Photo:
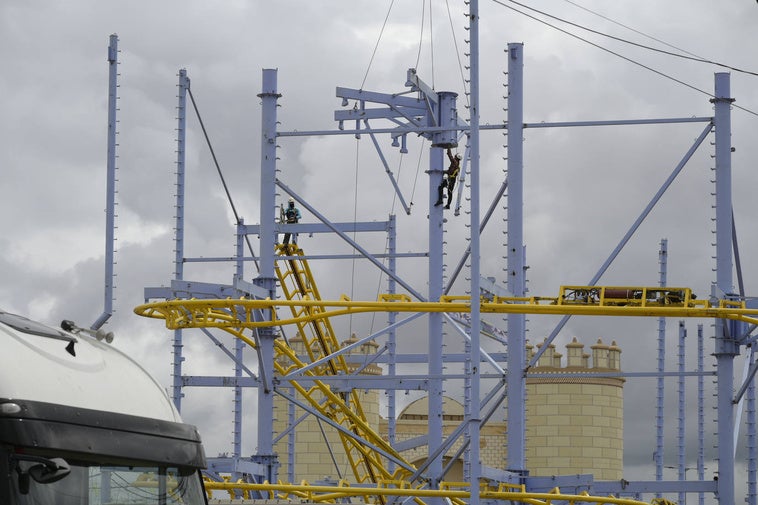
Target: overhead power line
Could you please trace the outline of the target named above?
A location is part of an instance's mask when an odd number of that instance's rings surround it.
[[[712,98],[713,94],[666,73],[649,66],[598,44],[528,13],[515,8],[499,0],[492,0],[494,3],[534,20],[583,42],[631,63],[679,84]],[[507,0],[511,3],[553,19],[590,32],[645,49],[702,63],[712,64],[750,75],[758,76],[758,73],[748,71],[700,58],[687,56],[655,48],[603,33],[560,18],[530,7],[513,0]],[[733,107],[757,116],[758,113],[732,103]]]
[[[732,70],[736,72],[744,73],[749,75],[758,76],[758,72],[754,72],[736,67],[723,63],[699,57],[678,48],[677,49],[688,54],[677,53],[634,42],[626,39],[595,30],[550,14],[528,6],[515,0],[507,0],[510,2],[524,8],[550,18],[586,31],[624,43],[655,52],[687,60],[714,65]],[[506,6],[498,0],[492,0],[496,3]],[[626,29],[632,29],[623,25]]]
[[[570,0],[564,0],[564,2],[568,3],[580,9],[585,11],[621,27],[664,45],[695,57],[703,58],[700,56],[684,49],[680,48],[660,39],[629,26],[590,9]]]

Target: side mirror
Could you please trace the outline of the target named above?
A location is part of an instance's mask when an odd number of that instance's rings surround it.
[[[60,458],[54,458],[50,459],[26,455],[16,459],[20,460],[37,461],[41,462],[33,465],[26,470],[22,470],[20,465],[16,464],[16,470],[18,474],[18,482],[20,494],[25,495],[29,493],[31,478],[36,482],[45,484],[55,482],[69,475],[71,471],[70,467],[64,459]]]
[[[61,458],[51,458],[49,462],[37,464],[32,466],[27,470],[32,479],[39,483],[50,483],[55,482],[65,477],[70,474],[71,470],[69,466],[65,460]]]

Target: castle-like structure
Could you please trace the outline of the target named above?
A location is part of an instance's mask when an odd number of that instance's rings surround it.
[[[528,371],[526,416],[527,424],[526,457],[530,475],[543,476],[574,474],[592,474],[596,480],[617,480],[622,478],[623,458],[623,391],[624,379],[618,376],[621,369],[621,349],[613,342],[606,346],[600,338],[590,347],[591,353],[584,353],[585,346],[574,338],[566,347],[566,364],[553,343],[542,353],[536,365]],[[284,434],[275,446],[282,464],[281,477],[286,479],[288,464],[288,444],[294,443],[295,450],[294,475],[296,481],[352,480],[352,473],[337,433],[312,416],[303,417],[304,411],[282,399],[276,399],[276,432]],[[506,422],[491,421],[482,427],[480,437],[480,458],[486,467],[503,468],[506,460]],[[427,435],[428,419],[428,398],[421,398],[408,405],[397,418],[395,430],[395,442],[403,442]],[[369,424],[387,439],[388,420],[380,417],[378,390],[362,390],[359,399]],[[443,433],[450,435],[464,419],[463,405],[451,398],[445,398],[443,405]],[[408,461],[421,464],[427,457],[425,445],[404,450],[401,454]],[[463,480],[462,461],[455,461],[446,478],[449,482]],[[371,342],[354,349],[353,354],[374,355],[377,345]],[[363,374],[380,375],[383,371],[377,364],[361,368]],[[459,447],[460,441],[448,451],[443,464],[447,465],[451,456]],[[290,437],[287,433],[288,419],[296,423]],[[296,349],[303,343],[293,338],[289,343]],[[534,346],[527,345],[528,358],[534,355]],[[354,337],[343,343],[347,345],[357,341]]]
[[[617,480],[622,478],[623,460],[623,391],[624,379],[613,374],[620,371],[621,351],[613,341],[609,347],[599,339],[591,348],[591,355],[584,353],[584,346],[575,338],[566,345],[567,355],[566,365],[562,367],[562,355],[557,352],[554,345],[550,345],[527,375],[527,400],[526,411],[527,427],[526,456],[531,475],[543,476],[590,473],[598,480]],[[531,358],[534,347],[526,346]]]

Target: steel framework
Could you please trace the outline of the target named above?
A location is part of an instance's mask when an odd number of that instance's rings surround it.
[[[438,490],[445,480],[442,455],[451,442],[443,437],[441,420],[443,384],[443,322],[454,312],[470,313],[465,379],[466,419],[456,436],[466,437],[467,482],[478,482],[483,478],[515,486],[535,500],[550,499],[538,494],[556,487],[590,490],[593,494],[635,497],[665,493],[701,493],[713,493],[723,505],[735,504],[736,408],[746,393],[749,432],[750,466],[749,503],[755,504],[755,415],[753,381],[757,367],[751,352],[742,385],[734,389],[734,361],[742,347],[752,344],[750,328],[758,311],[744,304],[744,293],[735,293],[733,275],[730,120],[729,74],[715,74],[714,117],[528,124],[523,122],[523,45],[508,44],[508,116],[504,125],[479,125],[478,1],[470,1],[470,101],[468,122],[458,119],[455,93],[434,91],[409,69],[406,92],[388,94],[337,88],[337,96],[357,106],[334,113],[339,129],[326,131],[278,131],[277,123],[278,91],[276,70],[264,69],[260,97],[262,105],[260,224],[250,227],[238,222],[235,281],[228,285],[186,282],[181,266],[190,259],[184,254],[184,154],[188,79],[185,71],[180,72],[179,103],[175,277],[169,288],[145,288],[145,300],[195,298],[174,302],[156,302],[137,308],[139,314],[165,318],[174,335],[174,401],[180,408],[183,387],[228,385],[235,389],[234,445],[231,457],[215,459],[210,473],[254,476],[258,484],[246,489],[269,493],[263,482],[276,482],[279,472],[272,434],[273,401],[278,381],[288,373],[275,368],[277,355],[283,352],[276,326],[288,323],[313,324],[327,317],[363,310],[389,312],[389,326],[380,332],[389,334],[389,377],[372,385],[348,374],[336,380],[318,374],[309,379],[338,384],[342,391],[375,386],[388,390],[407,389],[407,378],[394,377],[393,364],[403,357],[394,353],[394,331],[410,319],[423,314],[428,324],[428,368],[416,384],[429,393],[429,459],[423,468],[425,489]],[[536,363],[547,344],[528,361],[525,350],[526,314],[541,311],[565,315],[545,343],[553,341],[572,314],[714,318],[717,394],[717,421],[718,481],[704,481],[700,453],[697,481],[663,481],[662,460],[656,453],[656,481],[595,482],[591,476],[557,476],[551,479],[529,476],[525,458],[525,371]],[[529,128],[704,122],[705,128],[587,286],[565,287],[557,298],[527,298],[523,236],[523,130]],[[403,256],[390,252],[390,267],[347,235],[346,231],[385,231],[394,243],[394,216],[386,223],[333,223],[277,177],[277,144],[285,138],[332,135],[369,135],[383,161],[378,135],[390,135],[395,146],[405,150],[408,133],[430,139],[428,250],[415,255],[428,258],[429,289],[424,295],[395,272],[394,262]],[[606,289],[595,285],[697,149],[711,133],[715,131],[716,273],[710,298],[693,303],[687,296],[667,303],[660,293],[667,290],[663,256],[660,284],[657,288],[620,287],[640,294],[609,302]],[[435,191],[442,178],[442,149],[465,139],[470,183],[470,237],[466,257],[470,258],[470,293],[481,293],[485,283],[479,270],[479,233],[491,213],[480,219],[479,133],[490,129],[507,130],[508,144],[507,180],[498,195],[498,200],[507,186],[507,294],[493,301],[477,296],[451,296],[443,278],[443,209],[434,205]],[[277,261],[295,261],[294,252],[276,247],[277,233],[334,233],[389,276],[391,296],[399,285],[409,298],[391,297],[375,302],[311,299],[279,300]],[[480,348],[481,312],[507,312],[507,361],[501,371],[507,385],[508,458],[504,470],[481,467],[479,452],[480,425],[489,414],[481,397],[481,363],[494,361]],[[234,377],[183,377],[182,330],[200,326],[209,338],[220,344],[208,328],[223,328],[238,336],[233,350],[224,349],[234,365]],[[252,386],[258,390],[258,452],[251,459],[241,455],[241,390]],[[276,188],[285,191],[320,220],[320,224],[277,224]],[[440,503],[443,498],[464,499],[474,505],[496,497],[472,484],[464,496],[427,494],[430,501]],[[255,348],[260,368],[254,372],[241,359],[244,342]],[[260,256],[244,257],[244,243],[249,235],[259,235]],[[656,446],[662,448],[662,384],[659,378]],[[249,284],[243,266],[252,259],[259,264],[259,275]],[[286,319],[277,316],[277,307],[290,306],[296,314]],[[393,122],[392,128],[373,128],[369,120]],[[659,377],[664,375],[663,345],[659,344]],[[334,358],[333,351],[312,357],[315,363]],[[415,315],[397,323],[396,314],[407,311]],[[681,455],[677,460],[681,478],[687,475]],[[567,298],[583,291],[595,299]],[[392,446],[383,448],[376,446],[384,457],[392,454]],[[390,175],[390,182],[403,200],[401,192]],[[699,379],[706,375],[699,362]],[[342,307],[329,313],[324,307]],[[702,357],[702,330],[698,332]],[[254,328],[251,338],[243,330]],[[394,422],[393,400],[389,411]],[[686,288],[674,288],[686,296]],[[702,381],[698,393],[702,405]],[[356,126],[345,130],[345,122]]]

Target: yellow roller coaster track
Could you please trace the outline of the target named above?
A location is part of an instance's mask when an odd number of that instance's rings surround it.
[[[350,496],[367,500],[370,496],[384,504],[389,496],[410,496],[421,505],[423,498],[441,496],[456,504],[462,504],[471,495],[467,484],[444,483],[443,490],[422,489],[422,481],[412,485],[408,480],[414,467],[369,426],[356,392],[336,393],[325,383],[314,377],[351,373],[342,354],[331,357],[340,347],[330,323],[331,317],[368,312],[471,312],[471,298],[467,296],[446,296],[435,302],[414,302],[405,294],[381,294],[376,301],[354,301],[344,296],[337,300],[322,300],[302,250],[292,244],[277,246],[276,273],[285,299],[181,299],[147,303],[133,309],[140,316],[163,319],[169,329],[198,328],[220,328],[255,348],[257,343],[243,331],[261,327],[296,325],[307,354],[306,361],[282,339],[276,339],[274,367],[282,377],[318,361],[322,365],[305,370],[304,375],[314,378],[309,389],[296,381],[289,381],[298,393],[319,413],[345,429],[339,433],[347,457],[360,488],[342,484],[336,487],[286,484],[251,484],[227,482],[206,482],[206,489],[233,493],[235,489],[246,495],[252,491],[267,493],[270,497],[332,503]],[[563,286],[557,297],[497,297],[480,299],[480,312],[582,315],[726,318],[758,324],[758,309],[746,309],[743,301],[721,300],[717,305],[705,300],[697,300],[689,288],[609,286]],[[504,484],[496,490],[484,487],[479,494],[485,498],[541,505],[554,501],[638,505],[644,502],[620,498],[561,494],[557,488],[550,493],[530,493],[521,487]],[[377,447],[402,465],[391,475],[378,452],[361,441]],[[254,316],[262,310],[270,310],[271,320],[263,321]],[[289,308],[290,317],[279,317],[278,308]]]
[[[163,319],[169,329],[196,327],[239,328],[250,328],[296,324],[300,325],[339,316],[370,312],[471,312],[471,300],[470,296],[443,296],[439,301],[427,302],[412,301],[407,295],[393,295],[383,294],[375,301],[354,301],[343,295],[339,300],[325,300],[305,298],[299,300],[203,299],[181,299],[143,304],[134,309],[136,314],[147,317]],[[648,317],[719,318],[743,321],[752,324],[758,324],[758,309],[748,309],[743,301],[719,300],[716,305],[707,300],[695,300],[689,288],[633,287],[624,286],[563,286],[558,297],[497,297],[480,299],[480,313],[523,313],[553,315],[626,316]],[[271,309],[273,316],[270,321],[256,321],[252,313],[262,309]],[[292,307],[293,317],[280,318],[274,310],[279,307]],[[623,297],[617,295],[623,292],[627,294]]]
[[[242,491],[244,499],[250,498],[252,492],[266,494],[270,500],[289,500],[293,502],[324,503],[333,503],[352,498],[367,498],[375,496],[389,497],[432,498],[441,498],[456,502],[465,502],[471,495],[468,483],[446,483],[440,490],[426,489],[413,489],[389,486],[379,486],[375,488],[353,487],[346,483],[335,486],[320,486],[305,484],[298,485],[286,484],[251,484],[245,483],[206,481],[206,488],[211,493],[215,491],[228,492],[231,499],[236,497],[235,491]],[[523,503],[533,505],[548,505],[559,503],[568,505],[581,504],[614,505],[650,505],[645,502],[624,498],[609,496],[592,496],[585,492],[578,494],[562,494],[557,487],[547,493],[526,492],[524,485],[501,484],[497,489],[482,484],[478,497],[484,500],[493,500]],[[666,500],[654,501],[655,505],[674,505]],[[214,498],[212,493],[208,498]]]

